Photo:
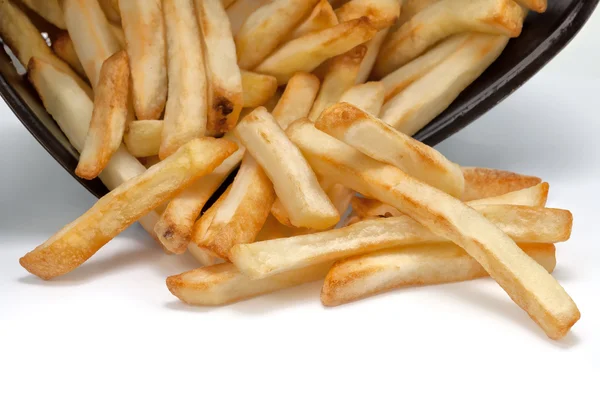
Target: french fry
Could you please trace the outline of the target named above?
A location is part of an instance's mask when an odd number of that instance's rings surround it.
[[[207,126],[207,87],[203,53],[200,39],[200,32],[195,14],[193,0],[163,0],[163,10],[167,35],[168,61],[168,96],[164,118],[164,126],[159,154],[160,159],[164,159],[190,140],[205,135]]]
[[[369,82],[362,84],[356,85],[347,90],[342,95],[339,101],[342,103],[347,103],[352,105],[365,112],[374,116],[378,116],[383,105],[384,97],[384,88],[382,82]]]
[[[233,4],[237,0],[220,0],[224,8],[226,8]]]
[[[374,37],[377,31],[370,23],[366,16],[358,19],[349,21],[321,31],[306,35],[286,43],[256,67],[256,71],[262,73],[275,76],[280,85],[285,84],[296,72],[310,72],[328,59],[344,53],[359,45],[368,41]]]
[[[309,120],[314,121],[318,118],[322,111],[334,103],[338,102],[343,93],[354,85],[363,59],[367,50],[366,46],[360,45],[345,53],[335,57],[330,62],[318,95],[309,114]]]
[[[226,12],[220,0],[195,0],[197,14],[201,30],[206,58],[206,63],[208,86],[208,133],[212,136],[221,136],[235,127],[243,104],[242,80],[236,57],[236,49]]]
[[[197,178],[210,172],[227,157],[235,151],[237,147],[234,143],[220,139],[202,138],[189,143],[167,160],[156,165],[137,177],[124,183],[102,198],[89,210],[75,221],[65,227],[44,243],[20,259],[21,265],[33,274],[44,279],[50,279],[67,273],[78,267],[118,234],[180,190],[184,188]]]
[[[537,263],[529,257],[506,235],[492,222],[487,220],[479,213],[458,200],[409,176],[397,168],[376,161],[332,137],[316,129],[309,123],[301,121],[291,125],[287,132],[291,139],[300,149],[316,172],[345,186],[398,208],[433,232],[452,241],[467,251],[500,285],[509,295],[545,332],[552,339],[561,339],[579,318],[580,313],[572,299],[554,278]],[[239,249],[234,248],[232,252],[234,264],[246,271],[256,267],[247,257],[240,257]],[[256,271],[270,270],[264,263]]]
[[[105,60],[121,49],[121,47],[110,27],[110,24],[97,1],[75,0],[61,0],[63,9],[65,22],[74,47],[80,61],[93,88],[96,89],[98,82],[102,66]]]
[[[469,201],[467,204],[472,207],[480,205],[491,205],[498,204],[537,207],[545,207],[549,189],[549,184],[544,182],[532,187],[511,192],[498,196]],[[359,197],[354,197],[351,202],[354,213],[362,219],[366,218],[381,217],[395,217],[405,215],[393,207],[383,203],[378,200]]]
[[[129,0],[97,0],[100,6],[105,14],[107,19],[112,23],[121,23],[122,14],[121,5],[128,6],[125,3],[129,2]]]
[[[377,58],[377,56],[382,45],[389,32],[389,27],[380,31],[369,41],[365,43],[366,48],[367,46],[367,51],[361,63],[359,71],[356,78],[356,84],[364,83],[369,80],[372,70]]]
[[[454,34],[473,31],[483,33],[513,37],[520,36],[525,11],[518,5],[511,0],[443,0],[426,8],[413,17],[396,31],[391,34],[381,48],[374,70],[376,77],[383,77],[412,60],[440,41]]]
[[[460,166],[448,160],[436,150],[393,129],[375,117],[347,103],[340,103],[330,107],[323,112],[316,124],[317,128],[351,145],[367,155],[380,161],[396,166],[408,174],[457,198],[461,198],[464,190],[464,178]]]
[[[340,220],[340,215],[322,189],[314,173],[296,146],[291,142],[272,116],[262,107],[256,109],[242,120],[235,129],[235,133],[247,150],[260,165],[273,183],[276,193],[289,215],[291,222],[294,226],[317,229],[325,229],[333,226]]]
[[[470,40],[471,34],[457,34],[443,41],[430,50],[381,79],[385,89],[385,101],[388,101],[410,85],[422,77],[450,56]]]
[[[278,85],[275,77],[268,75],[242,70],[241,75],[243,91],[243,108],[255,108],[265,104],[276,93]]]
[[[129,121],[132,116],[128,115],[128,104],[130,93],[130,70],[127,55],[124,50],[116,53],[104,62],[100,75],[94,99],[94,107],[89,129],[84,146],[81,152],[78,165],[75,171],[76,175],[87,180],[96,178],[106,166],[112,156],[120,146]]]
[[[137,118],[141,120],[160,120],[165,107],[167,96],[167,51],[165,41],[165,28],[161,0],[120,0],[120,12],[123,28],[127,43],[126,47],[130,65],[133,85],[133,104]]]
[[[204,206],[225,180],[240,163],[245,152],[244,148],[240,146],[238,150],[230,156],[212,172],[195,182],[170,201],[154,229],[164,247],[173,253],[178,254],[184,253],[191,239],[193,227]],[[224,138],[235,141],[233,134],[226,134]]]
[[[281,128],[284,130],[293,122],[299,119],[308,117],[308,115],[318,94],[320,83],[319,79],[315,76],[308,73],[301,72],[294,75],[289,81],[281,97],[272,112],[273,116]]]
[[[192,241],[215,256],[228,260],[230,248],[239,243],[252,243],[259,233],[267,218],[275,197],[273,186],[260,166],[249,153],[245,153],[241,166],[231,186],[195,224],[192,235]]]
[[[114,36],[119,44],[121,48],[125,49],[127,46],[127,40],[126,40],[124,31],[120,24],[116,24],[112,23],[109,22],[109,27]]]
[[[89,97],[93,95],[91,90],[87,84],[62,60],[54,54],[45,41],[38,30],[23,11],[10,0],[0,0],[0,35],[3,41],[12,51],[24,67],[27,68],[31,58],[33,57],[51,64],[73,78],[80,88],[84,90]]]
[[[465,281],[490,276],[479,264],[461,248],[453,244],[432,244],[392,249],[350,258],[336,262],[327,275],[321,293],[321,302],[327,306],[336,306],[394,289],[411,286],[420,286]],[[551,244],[520,244],[519,247],[529,256],[551,273],[556,265],[555,246]]]
[[[199,262],[201,266],[209,266],[226,262],[219,257],[214,255],[210,252],[197,246],[195,243],[190,243],[188,246],[188,252]]]
[[[490,64],[499,56],[507,44],[510,38],[503,36],[492,36],[484,34],[473,34],[473,38],[449,57],[407,88],[385,103],[380,118],[405,134],[412,136],[449,106],[456,99],[460,93],[485,71]]]
[[[440,1],[441,0],[404,0],[402,4],[401,11],[397,24],[398,28],[408,21],[413,17],[426,8]]]
[[[540,178],[532,176],[523,175],[512,172],[485,168],[473,167],[462,167],[463,174],[465,181],[465,188],[462,200],[468,201],[497,196],[538,185],[543,182]]]
[[[56,55],[70,66],[80,76],[86,78],[86,74],[74,48],[72,40],[67,32],[60,32],[57,36],[52,43],[52,49]]]
[[[344,22],[360,18],[366,16],[370,22],[378,31],[392,26],[397,20],[400,14],[400,2],[397,0],[351,0],[337,9],[335,11],[339,21]]]
[[[200,268],[167,278],[167,286],[171,293],[185,303],[198,306],[217,306],[229,304],[261,295],[321,279],[327,274],[332,264],[316,265],[300,270],[295,270],[258,280],[254,280],[243,274],[231,262],[207,267]]]
[[[255,67],[274,51],[313,8],[319,0],[275,0],[255,10],[246,20],[235,36],[235,40],[239,67],[246,69],[251,69]]]
[[[273,0],[238,0],[228,7],[226,11],[230,22],[232,33],[235,36],[239,31],[244,23],[252,13],[262,6],[268,4]]]
[[[516,0],[516,2],[525,7],[538,13],[543,13],[546,11],[547,7],[547,0]]]
[[[161,136],[164,124],[162,120],[142,120],[138,121],[133,121],[130,123],[128,131],[124,134],[124,142],[129,152],[136,157],[146,157],[158,155],[161,141]]]
[[[338,19],[330,3],[326,0],[319,0],[319,1],[309,16],[297,27],[292,31],[289,37],[286,41],[292,40],[305,35],[316,32],[319,32],[325,29],[330,28],[338,24]]]
[[[41,17],[55,26],[63,30],[67,29],[64,19],[62,10],[58,0],[21,0],[21,2]]]

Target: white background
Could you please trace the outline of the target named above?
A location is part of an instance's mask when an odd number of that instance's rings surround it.
[[[576,219],[571,241],[559,245],[556,276],[578,304],[583,317],[561,343],[549,340],[492,280],[397,291],[338,308],[326,309],[319,303],[320,284],[311,284],[219,309],[189,308],[179,303],[165,288],[164,277],[194,267],[192,259],[164,256],[140,227],[134,226],[104,248],[84,266],[68,275],[48,283],[29,275],[18,265],[18,258],[89,208],[95,200],[38,145],[2,102],[0,108],[0,399],[178,398],[322,398],[442,398],[454,393],[464,398],[544,398],[598,399],[600,363],[600,269],[599,262],[600,130],[600,13],[596,13],[578,37],[546,68],[503,103],[438,148],[459,164],[500,168],[541,176],[551,184],[550,206],[571,209]]]

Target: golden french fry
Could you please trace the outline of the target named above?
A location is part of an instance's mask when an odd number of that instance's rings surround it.
[[[220,0],[195,0],[206,56],[206,63],[208,86],[208,133],[212,136],[221,136],[235,127],[243,104],[242,80],[236,57],[236,49],[226,12]]]
[[[356,82],[357,84],[364,83],[369,80],[372,70],[377,58],[377,56],[382,45],[389,32],[389,27],[380,31],[369,41],[365,43],[366,48],[367,46],[367,51],[361,63],[359,71],[357,75]]]
[[[374,70],[377,77],[383,77],[415,58],[440,41],[454,34],[473,31],[483,33],[513,37],[518,37],[521,31],[525,11],[518,5],[511,0],[442,0],[426,8],[413,17],[387,38],[380,51]]]
[[[542,183],[542,179],[537,177],[518,174],[513,172],[491,169],[475,167],[462,167],[463,174],[465,181],[465,188],[462,201],[468,201],[503,195],[507,193],[531,187]]]
[[[457,98],[459,94],[484,72],[487,68],[502,52],[508,42],[509,38],[504,36],[494,36],[483,34],[473,34],[471,39],[454,53],[422,77],[385,103],[380,118],[405,134],[412,136],[442,112]]]
[[[339,101],[342,103],[347,103],[352,105],[365,112],[377,117],[379,114],[383,105],[384,97],[384,88],[382,82],[367,82],[369,83],[360,84],[352,87],[343,93]]]
[[[417,14],[426,8],[440,1],[441,0],[404,0],[402,4],[401,11],[399,18],[397,22],[397,29]]]
[[[248,69],[254,68],[275,50],[311,10],[319,0],[275,0],[255,10],[246,20],[235,36],[235,41],[237,52],[238,63],[241,68]]]
[[[236,0],[220,0],[224,8],[226,8],[233,4]]]
[[[466,250],[500,285],[509,295],[545,332],[551,339],[558,339],[564,336],[580,316],[579,310],[571,298],[555,279],[537,263],[525,254],[494,222],[487,220],[479,213],[458,200],[409,176],[397,168],[374,160],[334,138],[316,129],[309,123],[301,121],[291,125],[287,132],[291,139],[300,149],[316,172],[358,192],[391,205],[406,213],[432,232],[450,240]],[[240,251],[234,248],[232,252],[233,260],[238,267],[242,269],[242,263],[253,264],[245,257],[239,257]],[[263,264],[259,267],[261,271],[270,269]],[[243,271],[252,269],[247,267]]]
[[[148,157],[158,155],[161,141],[161,137],[164,124],[162,120],[142,120],[138,121],[133,121],[130,123],[128,131],[124,134],[124,142],[131,154],[136,157]]]
[[[232,4],[228,7],[226,11],[230,22],[232,33],[235,36],[239,31],[244,23],[251,14],[255,11],[262,6],[268,4],[273,0],[237,0]]]
[[[41,17],[55,26],[63,30],[67,29],[64,19],[62,10],[58,0],[21,0],[21,2]]]
[[[89,210],[75,221],[65,227],[44,243],[20,259],[20,264],[30,272],[44,279],[50,279],[67,273],[78,267],[118,234],[197,178],[208,173],[238,148],[234,143],[221,139],[202,138],[189,143],[167,160],[156,165],[137,177],[124,183],[102,198]]]
[[[81,152],[79,162],[75,171],[78,176],[85,179],[95,179],[109,162],[111,157],[120,147],[130,117],[128,113],[128,102],[130,94],[130,70],[127,55],[124,50],[116,53],[105,61],[101,71],[94,99],[94,107],[91,122],[84,146]]]
[[[381,81],[385,87],[385,101],[388,101],[410,85],[422,77],[454,53],[471,39],[471,34],[459,34],[446,39],[430,50],[381,79]]]
[[[316,124],[317,128],[349,144],[367,155],[380,161],[393,165],[420,180],[458,198],[462,196],[464,188],[464,178],[460,166],[448,160],[440,153],[434,149],[395,130],[375,117],[347,103],[339,103],[330,107],[323,112]]]
[[[162,160],[173,153],[182,145],[194,138],[205,136],[207,124],[207,88],[203,54],[200,39],[200,33],[194,7],[193,0],[163,0],[163,10],[166,28],[168,53],[168,96],[164,118],[164,126],[159,156]]]
[[[265,104],[273,97],[277,90],[278,85],[275,77],[268,75],[242,70],[241,73],[243,92],[243,107],[252,109]]]
[[[110,27],[110,25],[104,13],[96,1],[75,0],[61,0],[63,9],[65,22],[74,47],[80,61],[93,88],[96,89],[98,82],[102,66],[105,60],[121,49],[121,47]]]
[[[229,259],[229,250],[236,244],[253,242],[264,224],[268,216],[275,197],[273,186],[261,167],[250,154],[246,153],[233,183],[212,207],[208,210],[204,214],[194,226],[192,237],[192,241],[202,248],[223,259]]]
[[[295,270],[258,280],[254,280],[242,274],[233,264],[226,263],[196,269],[185,273],[167,278],[167,286],[171,293],[185,303],[200,306],[218,306],[232,303],[250,298],[321,279],[327,274],[331,264],[317,265],[299,270]]]
[[[97,0],[100,6],[105,14],[107,19],[112,23],[121,23],[122,14],[121,5],[126,6],[126,3],[130,0]],[[149,0],[150,3],[153,0]]]
[[[319,0],[319,1],[309,16],[297,27],[293,30],[286,41],[292,40],[307,34],[321,31],[325,29],[330,28],[338,24],[338,19],[330,3],[326,0]]]
[[[301,72],[294,75],[289,81],[281,97],[272,112],[273,117],[284,131],[293,122],[299,119],[307,117],[311,109],[319,91],[320,83],[319,79],[315,76],[308,73]]]
[[[547,0],[515,0],[516,2],[525,7],[538,13],[543,13],[546,11],[547,7]]]
[[[60,32],[57,36],[52,43],[52,49],[57,56],[65,62],[78,74],[82,77],[86,77],[85,71],[74,49],[72,40],[67,32]]]
[[[124,31],[121,25],[109,22],[109,27],[114,36],[117,40],[121,48],[125,49],[127,46],[127,40],[126,40]]]
[[[161,0],[120,0],[120,12],[123,28],[127,43],[126,47],[130,65],[133,85],[133,104],[137,118],[141,120],[160,120],[165,107],[167,96],[167,51],[165,41],[165,30]]]
[[[235,133],[247,150],[262,167],[267,175],[273,183],[276,193],[289,215],[291,222],[294,226],[317,229],[325,229],[333,226],[340,220],[340,215],[325,194],[312,170],[296,146],[291,142],[272,116],[263,107],[256,109],[242,120],[235,129]]]
[[[245,152],[244,148],[239,146],[238,150],[229,157],[211,173],[199,179],[170,201],[154,229],[159,239],[165,248],[176,254],[184,253],[191,239],[193,227],[204,206],[225,180],[240,163]],[[234,141],[234,134],[226,134],[223,138]]]
[[[352,0],[335,10],[339,22],[344,22],[359,18],[366,16],[374,27],[378,30],[388,28],[396,22],[400,14],[400,2],[397,0]]]
[[[334,103],[338,102],[343,93],[354,85],[363,59],[367,50],[366,46],[360,45],[345,53],[335,57],[328,63],[328,69],[326,73],[318,95],[309,114],[309,120],[314,121],[318,118],[322,111]]]
[[[489,276],[480,264],[459,247],[453,244],[430,244],[391,249],[337,261],[327,275],[321,293],[321,302],[327,306],[335,306],[378,294],[390,290],[410,286],[420,286],[465,281]],[[555,249],[554,244],[520,244],[519,247],[529,256],[551,273],[556,266]]]
[[[368,41],[378,32],[370,23],[366,16],[358,19],[345,22],[319,32],[302,36],[283,45],[260,64],[256,67],[255,71],[275,76],[279,84],[285,84],[296,72],[311,72],[326,60],[346,52],[359,45]]]

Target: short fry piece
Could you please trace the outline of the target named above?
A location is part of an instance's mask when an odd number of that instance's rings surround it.
[[[67,29],[64,19],[61,7],[58,0],[21,0],[26,6],[39,15],[44,19],[52,24],[57,27],[64,30]]]
[[[360,45],[345,53],[335,57],[330,62],[320,90],[309,115],[309,120],[314,121],[318,118],[322,111],[334,103],[338,102],[343,93],[354,85],[363,59],[367,50],[366,46]]]
[[[339,21],[342,22],[348,21],[366,16],[370,22],[378,31],[389,27],[396,22],[400,14],[400,2],[397,0],[351,0],[339,8],[335,11]]]
[[[166,249],[176,254],[181,254],[185,251],[191,239],[193,227],[204,206],[234,169],[239,165],[245,152],[244,148],[240,146],[238,150],[231,155],[209,174],[199,179],[170,201],[166,209],[162,214],[154,229],[159,239]],[[227,134],[224,138],[229,140],[233,139],[233,134]]]
[[[381,49],[375,67],[376,76],[383,77],[410,61],[438,42],[454,34],[466,32],[477,32],[510,37],[517,37],[521,32],[525,12],[521,7],[511,0],[442,0],[421,11],[388,37]]]
[[[190,140],[205,135],[207,124],[207,88],[203,54],[200,39],[200,32],[192,0],[163,0],[163,10],[166,28],[168,53],[168,99],[166,105],[164,120],[164,126],[159,157],[164,159]]]
[[[278,85],[275,77],[268,75],[242,70],[241,75],[243,91],[243,108],[255,108],[263,105],[267,103],[272,96],[276,93]]]
[[[162,120],[143,120],[139,121],[133,121],[130,123],[128,131],[124,134],[124,142],[131,154],[136,157],[148,157],[158,155],[161,141],[161,137],[164,124]]]
[[[347,103],[339,103],[325,110],[321,115],[315,126],[319,129],[349,144],[367,155],[380,161],[396,166],[408,174],[453,196],[461,198],[464,188],[464,178],[460,167],[447,159],[438,151],[395,130],[377,118]]]
[[[97,1],[73,0],[62,0],[62,6],[66,25],[70,36],[79,59],[93,88],[96,89],[98,82],[102,66],[105,60],[121,49],[121,46],[111,30],[110,25]]]
[[[161,0],[120,0],[120,10],[123,28],[127,43],[126,47],[132,72],[133,90],[133,103],[137,118],[141,120],[160,120],[165,107],[167,96],[167,50],[165,42],[165,28]]]
[[[80,177],[86,179],[95,179],[109,162],[111,157],[120,147],[130,116],[128,114],[128,103],[130,92],[130,87],[129,83],[130,73],[127,55],[124,51],[120,51],[105,61],[101,71],[94,99],[94,108],[89,130],[86,139],[75,173]]]
[[[208,173],[237,149],[237,145],[229,141],[205,138],[191,142],[167,160],[154,166],[139,176],[124,183],[98,201],[94,206],[78,219],[65,227],[48,240],[20,260],[21,265],[30,272],[44,279],[50,279],[68,273],[79,266],[119,233],[197,178]]]
[[[309,124],[297,122],[288,128],[288,134],[293,142],[299,147],[316,172],[347,187],[391,205],[406,213],[432,232],[453,241],[475,258],[521,308],[525,310],[550,338],[557,339],[564,337],[571,327],[580,317],[580,312],[571,298],[557,281],[542,267],[528,256],[505,234],[493,223],[474,210],[458,200],[409,176],[397,168],[376,161],[332,137],[317,130]],[[233,261],[240,267],[237,256]]]
[[[229,259],[230,249],[236,244],[253,242],[264,224],[268,216],[275,197],[273,186],[261,167],[247,152],[244,157],[240,168],[231,186],[210,209],[206,211],[199,221],[194,226],[192,240],[200,247],[223,259]]]
[[[343,94],[340,99],[340,103],[347,103],[365,112],[377,117],[379,114],[383,105],[384,97],[384,88],[382,82],[367,82],[369,83],[360,84],[352,87],[345,92]]]
[[[338,24],[338,19],[330,3],[326,0],[320,0],[311,13],[290,35],[289,41],[290,40],[312,33],[321,31],[325,29],[330,28]]]
[[[361,44],[373,38],[378,31],[369,22],[367,16],[339,24],[331,28],[318,32],[302,36],[283,45],[255,68],[257,72],[263,73],[275,76],[280,85],[284,84],[297,72],[310,72],[328,59],[344,53]]]
[[[197,14],[201,30],[206,58],[206,63],[208,86],[208,133],[212,136],[221,136],[235,127],[243,105],[242,80],[236,57],[236,50],[227,15],[220,0],[195,0]]]
[[[462,167],[463,174],[465,181],[465,190],[463,194],[463,201],[468,201],[498,196],[511,192],[535,186],[542,183],[542,179],[538,177],[523,175],[516,173],[507,171],[476,167]]]
[[[241,68],[252,69],[267,57],[285,39],[310,11],[319,0],[275,0],[255,10],[246,20],[235,37],[237,52],[238,63]]]
[[[272,112],[273,116],[281,128],[284,130],[293,122],[299,119],[308,117],[310,111],[319,91],[320,83],[319,79],[315,76],[308,73],[301,72],[294,75],[289,81],[281,97]]]
[[[509,38],[504,36],[492,36],[484,34],[473,34],[472,39],[453,54],[425,75],[384,104],[380,118],[405,134],[412,136],[442,112],[457,98],[459,94],[484,72],[487,68],[502,52],[508,42]]]
[[[420,286],[465,281],[489,276],[487,272],[470,256],[461,248],[453,244],[431,244],[392,249],[346,259],[336,262],[325,279],[321,294],[321,302],[327,306],[335,306],[378,294],[393,289],[410,286]],[[554,244],[523,244],[518,246],[549,272],[553,271],[556,265],[555,248]]]
[[[67,32],[62,32],[52,41],[52,49],[58,57],[68,64],[70,67],[82,77],[86,78],[86,74],[74,48],[72,40]]]
[[[247,150],[262,167],[273,183],[276,193],[289,215],[291,222],[294,226],[317,229],[325,229],[333,226],[341,219],[339,214],[322,189],[314,173],[296,146],[291,142],[272,116],[262,107],[256,109],[241,121],[236,128],[235,133]]]

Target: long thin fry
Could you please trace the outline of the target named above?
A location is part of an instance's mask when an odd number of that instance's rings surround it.
[[[361,63],[359,71],[356,78],[356,84],[363,83],[369,80],[371,73],[377,58],[377,56],[383,43],[389,32],[389,27],[380,31],[369,41],[365,43],[366,48],[367,46],[367,51]]]
[[[476,32],[513,37],[519,36],[522,28],[523,19],[525,12],[520,6],[511,0],[443,0],[424,9],[397,30],[390,35],[382,47],[377,60],[374,71],[377,77],[383,77],[415,58],[440,41],[454,34],[466,32]]]
[[[20,260],[21,265],[30,272],[44,279],[50,279],[67,273],[78,267],[118,234],[197,178],[208,173],[227,157],[236,150],[236,144],[220,139],[203,138],[189,143],[167,160],[156,165],[137,177],[124,183],[102,198],[89,210],[75,221],[65,227],[48,240]]]
[[[267,4],[273,0],[238,0],[228,7],[226,11],[231,25],[231,29],[234,36],[237,34],[244,23],[252,13],[262,6]]]
[[[497,196],[518,190],[528,188],[542,183],[542,179],[538,177],[518,174],[513,172],[500,170],[477,167],[462,167],[463,174],[465,181],[465,190],[463,194],[463,201],[468,201]]]
[[[325,110],[317,122],[315,127],[351,145],[367,155],[376,159],[393,165],[422,181],[460,199],[464,189],[464,178],[460,167],[447,159],[438,151],[395,130],[375,117],[347,103],[339,103]]]
[[[341,217],[320,186],[314,173],[300,152],[288,138],[272,116],[262,107],[256,109],[239,123],[235,131],[237,137],[262,167],[273,183],[276,193],[289,215],[291,221],[294,226],[318,229],[324,229],[334,226]]]
[[[382,120],[404,133],[412,136],[449,106],[456,99],[460,93],[485,71],[490,64],[501,54],[508,42],[509,38],[504,36],[494,36],[483,34],[473,34],[472,39],[453,54],[425,75],[391,99],[385,104],[381,114]]]
[[[220,0],[195,0],[197,14],[201,30],[206,58],[206,64],[208,83],[208,133],[212,136],[221,136],[233,129],[236,124],[243,105],[242,80],[236,57],[236,49],[226,12]]]
[[[119,5],[123,28],[127,43],[126,47],[130,62],[133,87],[133,103],[137,118],[141,120],[155,120],[160,119],[165,107],[167,96],[167,51],[165,41],[165,28],[161,0],[121,0]]]
[[[85,78],[86,76],[85,71],[74,49],[72,40],[67,32],[62,32],[52,41],[52,49],[56,55],[70,66],[80,76]]]
[[[312,33],[321,31],[325,29],[330,28],[338,24],[338,19],[330,3],[326,0],[319,0],[319,1],[309,16],[298,26],[290,33],[288,41]]]
[[[339,24],[334,27],[300,37],[283,45],[260,64],[256,67],[255,71],[275,76],[280,85],[285,84],[296,72],[310,72],[328,59],[344,53],[359,45],[368,41],[374,37],[377,31],[370,23],[366,16],[358,19]]]
[[[235,37],[238,59],[238,63],[241,68],[249,69],[253,68],[265,59],[286,37],[304,17],[308,15],[319,0],[275,0],[254,11],[246,20]]]
[[[332,137],[315,129],[310,123],[297,122],[288,128],[288,134],[305,155],[316,172],[359,192],[394,206],[406,213],[434,233],[451,240],[464,249],[481,264],[509,295],[546,333],[550,338],[558,339],[564,336],[580,316],[577,306],[559,283],[538,264],[517,247],[515,243],[496,226],[474,210],[458,200],[420,182],[396,168],[376,161]],[[234,262],[240,267],[238,255],[234,248]]]
[[[125,1],[113,0],[97,0],[100,5],[108,20],[112,23],[121,23],[122,12],[120,3],[125,3],[130,0]]]
[[[321,293],[321,302],[327,306],[335,306],[378,294],[390,290],[410,286],[420,286],[465,281],[489,276],[485,269],[462,249],[454,244],[432,244],[392,249],[350,258],[336,262],[327,275]],[[551,273],[556,266],[555,246],[551,244],[522,244],[518,245],[525,253]]]
[[[192,0],[163,0],[163,10],[166,28],[168,53],[168,99],[166,105],[161,147],[159,153],[161,160],[173,153],[182,145],[194,138],[205,136],[207,124],[207,88],[203,54],[200,39],[200,33]]]
[[[228,158],[211,173],[195,182],[177,196],[171,200],[154,229],[159,239],[166,249],[177,254],[184,253],[191,239],[193,227],[204,206],[234,169],[239,165],[245,152],[244,148],[240,146],[238,150]],[[233,134],[228,134],[223,137],[230,140],[234,138]]]
[[[64,30],[67,29],[64,19],[61,7],[58,0],[21,0],[23,4],[39,15],[47,21],[59,28]]]
[[[120,147],[124,133],[128,125],[128,121],[132,116],[128,115],[128,102],[130,98],[130,70],[127,55],[124,51],[120,51],[105,61],[100,74],[97,90],[94,99],[94,108],[89,130],[80,157],[75,173],[80,177],[86,179],[95,179],[109,162],[111,157]]]

